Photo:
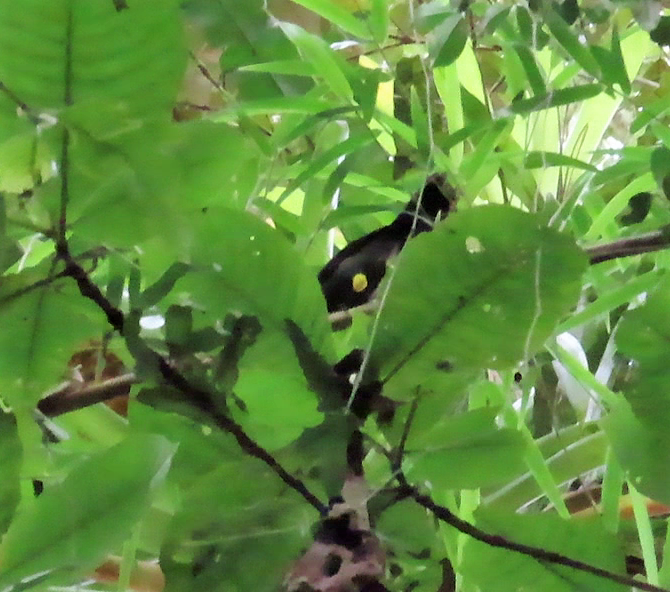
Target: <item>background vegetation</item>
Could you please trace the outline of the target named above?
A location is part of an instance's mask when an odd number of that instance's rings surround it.
[[[510,542],[552,551],[620,575],[637,572],[641,581],[670,589],[670,548],[662,515],[670,501],[669,255],[670,179],[669,19],[658,2],[638,0],[415,2],[384,0],[188,0],[0,0],[0,533],[0,590],[277,590],[291,565],[310,544],[318,512],[343,487],[350,434],[360,426],[364,434],[366,493],[374,530],[386,554],[386,588],[395,591],[615,590],[627,587],[551,560],[485,544],[447,524],[455,517]],[[433,172],[443,172],[459,193],[458,212],[409,244],[395,260],[373,308],[353,311],[349,328],[333,332],[315,274],[339,246],[389,222]],[[367,371],[355,377],[354,392],[378,378],[396,410],[390,423],[370,415],[361,426],[329,383],[329,367],[355,348],[363,348]],[[90,403],[129,390],[128,412]]]

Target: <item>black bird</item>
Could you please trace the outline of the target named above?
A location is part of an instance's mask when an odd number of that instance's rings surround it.
[[[443,193],[440,186],[446,183],[442,175],[432,175],[428,180],[422,191],[420,208],[417,215],[418,197],[412,198],[406,207],[391,224],[376,230],[350,243],[330,260],[319,272],[318,278],[330,312],[343,310],[364,304],[370,300],[385,274],[387,260],[398,253],[410,237],[431,230],[435,221],[447,216],[455,201],[455,190],[447,184],[448,198]]]

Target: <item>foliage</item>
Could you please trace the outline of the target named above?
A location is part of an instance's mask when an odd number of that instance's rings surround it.
[[[0,533],[0,590],[86,589],[104,561],[119,555],[117,581],[95,583],[96,589],[138,589],[142,560],[159,558],[166,590],[274,590],[310,540],[316,504],[297,484],[323,502],[340,493],[346,474],[346,447],[355,428],[363,430],[371,519],[386,552],[388,590],[446,590],[449,559],[460,591],[623,589],[623,585],[475,541],[409,500],[392,496],[400,476],[479,529],[623,574],[625,555],[641,558],[648,583],[670,588],[670,545],[665,544],[665,525],[650,509],[670,503],[667,345],[670,334],[667,235],[670,219],[668,16],[652,1],[537,1],[249,0],[160,0],[0,0]],[[444,173],[459,194],[458,211],[409,243],[393,261],[372,310],[352,310],[350,327],[333,332],[316,276],[337,248],[389,222],[435,171]],[[133,387],[126,417],[101,404],[50,418],[34,410],[48,392],[80,394],[117,380]],[[349,411],[354,395],[378,384],[394,409],[392,421],[372,414],[362,423]],[[330,368],[354,348],[363,348],[365,369],[357,375],[348,401]],[[574,488],[593,506],[576,513]],[[655,232],[641,249],[633,238]]]

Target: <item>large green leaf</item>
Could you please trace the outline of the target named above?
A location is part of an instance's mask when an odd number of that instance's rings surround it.
[[[473,489],[498,483],[517,474],[524,466],[525,443],[519,432],[508,428],[497,428],[495,420],[498,409],[484,408],[453,417],[444,416],[436,421],[426,431],[415,425],[407,441],[406,472],[410,479],[428,482],[440,489]],[[436,407],[429,404],[428,413]]]
[[[109,552],[115,551],[148,506],[151,491],[164,479],[176,448],[161,436],[148,435],[130,438],[106,451],[87,460],[73,470],[62,483],[50,487],[13,521],[0,547],[0,583],[3,587],[13,585],[23,579],[60,569],[79,571],[91,568]]]
[[[670,475],[667,468],[670,463],[670,436],[667,430],[667,426],[652,428],[642,423],[633,413],[627,401],[621,400],[603,421],[603,426],[609,438],[613,450],[620,464],[626,472],[627,477],[633,481],[637,489],[652,498],[670,505]]]
[[[670,423],[670,370],[668,366],[666,353],[670,342],[670,308],[668,304],[670,297],[670,283],[666,279],[644,305],[627,313],[620,324],[616,337],[616,343],[623,354],[637,361],[638,367],[632,383],[624,389],[624,393],[635,415],[645,424],[659,431],[664,431]]]
[[[0,382],[3,397],[12,405],[33,407],[46,389],[67,377],[67,363],[73,353],[87,341],[99,335],[104,321],[102,313],[88,300],[81,296],[74,280],[62,279],[52,283],[40,284],[48,274],[47,264],[26,270],[19,274],[3,277],[0,282]]]
[[[300,255],[281,234],[251,214],[226,208],[211,208],[199,216],[191,230],[190,261],[196,269],[176,284],[179,289],[188,289],[194,300],[203,305],[213,314],[221,319],[229,310],[257,316],[263,328],[285,332],[287,318],[293,320],[309,339],[316,350],[330,355],[330,325],[327,319],[325,303],[313,270],[304,264]]]
[[[133,111],[169,111],[176,94],[183,72],[186,54],[183,44],[183,32],[176,1],[165,0],[158,3],[147,0],[129,0],[127,10],[116,11],[112,0],[29,0],[19,3],[8,0],[1,0],[0,5],[0,80],[22,101],[33,109],[59,108],[69,104],[86,103],[99,104],[103,93],[105,103],[119,102],[131,106]]]
[[[624,560],[619,544],[614,535],[607,533],[598,522],[567,521],[555,515],[520,516],[480,510],[475,513],[477,526],[488,533],[501,535],[509,540],[565,554],[569,557],[621,574],[625,573]],[[551,563],[543,563],[521,554],[490,546],[470,538],[465,546],[460,568],[465,576],[478,584],[482,590],[494,590],[498,592],[515,591],[523,589],[551,592],[569,592],[581,590],[624,591],[624,587],[586,573]]]
[[[371,359],[383,377],[406,385],[429,384],[434,377],[448,377],[453,387],[462,384],[462,377],[483,368],[507,368],[532,355],[549,336],[559,320],[574,305],[581,287],[580,279],[586,263],[585,258],[570,238],[544,226],[539,218],[510,207],[493,205],[474,208],[455,214],[433,231],[411,241],[396,262],[397,268],[381,314]],[[410,392],[394,392],[393,396],[410,396]]]
[[[15,418],[8,413],[0,412],[0,471],[3,476],[0,486],[0,533],[4,533],[8,526],[15,509],[19,501],[20,491],[19,481],[22,456],[21,444],[18,436]]]

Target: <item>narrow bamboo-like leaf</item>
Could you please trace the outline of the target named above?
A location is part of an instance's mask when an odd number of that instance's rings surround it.
[[[478,143],[476,149],[468,157],[464,158],[460,171],[463,178],[471,179],[479,172],[481,171],[486,160],[490,158],[493,153],[500,142],[504,134],[510,131],[511,127],[511,121],[504,119],[500,119],[494,121],[490,127]]]
[[[563,154],[552,152],[543,152],[535,151],[526,153],[524,160],[524,166],[529,169],[550,167],[555,166],[562,166],[575,168],[592,172],[597,172],[598,170],[595,166],[575,158]]]
[[[289,113],[298,113],[317,114],[331,110],[337,106],[334,103],[308,96],[302,97],[283,97],[241,102],[225,109],[213,116],[212,120],[216,122],[235,122],[240,113],[250,117],[256,115],[265,115]]]
[[[616,73],[614,77],[617,82],[619,83],[624,94],[629,94],[631,91],[631,85],[624,61],[617,27],[615,23],[612,32],[611,48],[612,62]]]
[[[80,573],[93,567],[107,553],[114,551],[129,533],[130,528],[140,519],[150,500],[149,492],[165,478],[176,447],[161,436],[145,435],[130,438],[74,468],[62,483],[48,487],[28,510],[15,518],[3,540],[0,549],[0,583],[3,587],[15,585],[23,579],[62,568],[73,569]]]
[[[375,42],[380,44],[384,42],[387,36],[390,18],[389,15],[389,4],[388,0],[372,0],[370,6],[370,13],[368,17],[368,21],[372,36]]]
[[[631,301],[637,296],[652,289],[658,285],[661,275],[658,270],[652,270],[624,282],[619,287],[613,286],[599,296],[595,301],[591,302],[561,323],[557,329],[557,333],[568,331],[595,319]]]
[[[410,106],[412,121],[412,126],[416,134],[417,146],[422,157],[427,163],[430,153],[430,132],[428,128],[428,120],[425,114],[415,87],[411,87]]]
[[[553,6],[544,12],[545,21],[555,38],[575,61],[587,72],[597,79],[601,78],[601,73],[599,65],[597,61],[593,56],[589,48],[584,46],[565,21],[556,11]]]
[[[255,72],[262,72],[276,74],[280,74],[296,76],[314,76],[316,73],[315,69],[309,63],[302,60],[281,60],[277,61],[251,64],[239,68],[240,71]]]
[[[323,79],[333,92],[341,98],[349,100],[353,99],[353,92],[333,50],[320,38],[291,23],[282,22],[280,27],[295,45],[303,57],[313,68],[319,77]]]
[[[325,167],[335,162],[341,156],[350,154],[373,142],[374,138],[368,133],[362,133],[353,136],[327,150],[318,157],[313,160],[306,169],[297,176],[294,180],[290,182],[277,201],[280,203],[306,180],[311,178]]]
[[[171,265],[165,272],[156,282],[149,286],[140,294],[141,304],[143,308],[151,307],[167,296],[174,286],[175,283],[189,270],[189,266],[184,263],[178,262]]]
[[[335,1],[329,0],[295,0],[296,3],[301,5],[333,23],[344,31],[360,39],[368,39],[370,36],[370,32],[362,21],[357,18]]]
[[[468,34],[468,28],[464,18],[459,15],[454,15],[449,17],[442,23],[435,28],[433,32],[436,38],[434,45],[434,49],[430,52],[434,55],[433,67],[447,66],[456,60],[464,49]]]
[[[534,94],[539,95],[546,93],[546,86],[544,78],[539,69],[531,51],[527,46],[518,44],[514,46],[514,48],[521,62]]]
[[[589,99],[596,96],[601,93],[603,89],[602,85],[594,83],[565,88],[552,91],[526,99],[522,99],[514,102],[507,108],[513,113],[520,114],[547,109],[558,106],[571,104]]]

